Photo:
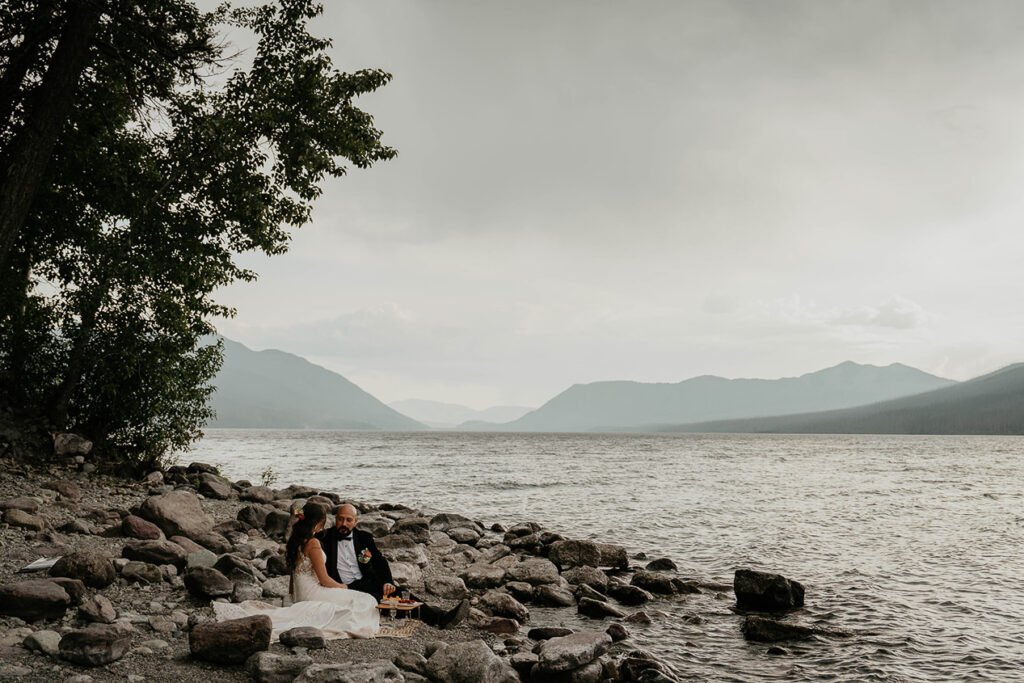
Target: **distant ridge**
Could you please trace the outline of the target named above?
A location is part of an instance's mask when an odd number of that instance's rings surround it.
[[[505,422],[517,419],[533,409],[532,407],[514,406],[495,406],[480,411],[462,405],[417,399],[408,399],[387,404],[392,408],[435,429],[456,429],[465,422],[475,420],[491,422]]]
[[[218,388],[209,402],[218,415],[208,426],[217,427],[319,429],[418,430],[427,429],[424,425],[390,408],[342,376],[295,355],[275,350],[256,352],[237,342],[224,338],[224,365],[212,383]]]
[[[683,424],[715,420],[771,416],[859,406],[925,392],[955,384],[952,380],[941,378],[901,364],[880,367],[849,362],[798,377],[772,380],[756,379],[728,379],[712,376],[701,376],[674,384],[613,381],[574,385],[532,412],[515,421],[498,425],[475,423],[471,427],[481,430],[566,432],[604,430],[632,430],[655,424]]]
[[[741,433],[815,433],[860,434],[1015,435],[1024,435],[1024,364],[1018,363],[981,377],[952,386],[908,397],[855,408],[768,418],[719,421],[656,427],[656,431]]]

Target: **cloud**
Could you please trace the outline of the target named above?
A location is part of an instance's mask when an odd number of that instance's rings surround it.
[[[867,306],[843,312],[831,319],[830,323],[836,325],[889,328],[896,330],[909,330],[918,328],[927,323],[933,317],[918,304],[902,297],[895,296],[880,305],[876,306]]]

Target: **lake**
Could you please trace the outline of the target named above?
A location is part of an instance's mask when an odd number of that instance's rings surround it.
[[[212,429],[183,461],[218,463],[227,477],[257,482],[268,467],[277,474],[276,488],[295,483],[319,486],[356,500],[458,512],[490,524],[534,521],[565,536],[622,544],[631,551],[675,560],[682,576],[731,583],[734,569],[744,567],[777,572],[806,585],[806,608],[793,616],[801,623],[855,632],[849,639],[814,638],[787,646],[789,655],[769,656],[765,644],[747,643],[740,634],[741,618],[728,609],[735,602],[708,594],[675,598],[644,607],[656,620],[652,626],[629,625],[632,644],[657,654],[683,680],[876,680],[880,681],[1003,680],[1020,678],[1024,660],[1024,438],[927,436],[513,434],[453,432],[363,432]],[[531,625],[566,625],[576,629],[600,627],[565,610],[531,608]]]

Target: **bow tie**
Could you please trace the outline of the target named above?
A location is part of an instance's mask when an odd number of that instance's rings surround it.
[[[339,535],[338,541],[351,540],[352,538],[352,534],[350,531],[349,534],[342,536],[343,535]]]

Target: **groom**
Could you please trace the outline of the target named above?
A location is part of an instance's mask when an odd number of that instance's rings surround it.
[[[335,526],[324,530],[316,535],[326,555],[326,570],[330,577],[349,588],[373,595],[379,601],[397,591],[387,559],[377,549],[372,533],[355,528],[358,522],[358,513],[351,504],[342,504],[335,509]],[[465,600],[448,612],[425,604],[421,608],[421,616],[424,623],[444,628],[454,626],[465,618],[469,610],[469,602]]]

